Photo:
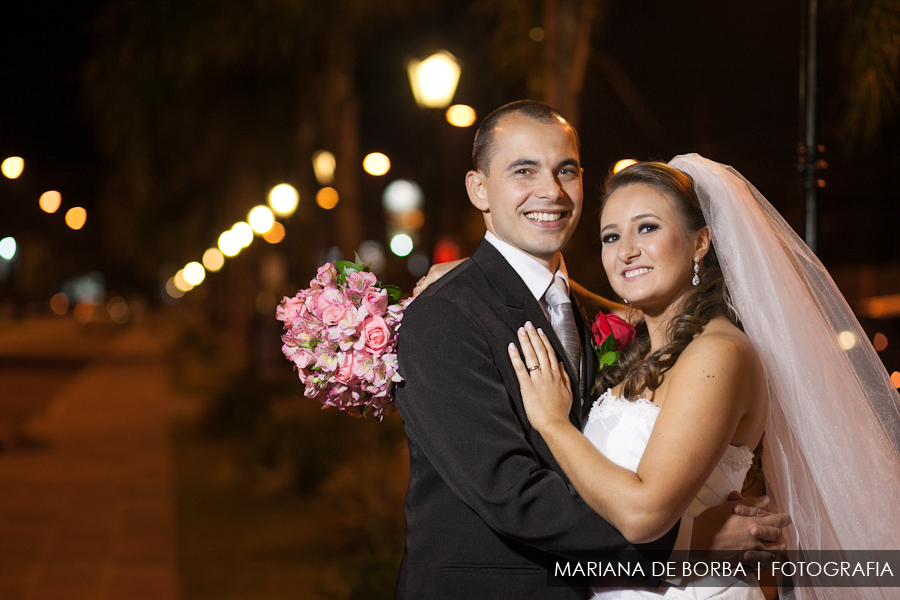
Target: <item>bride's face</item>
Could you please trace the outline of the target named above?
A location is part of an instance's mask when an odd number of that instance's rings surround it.
[[[660,314],[680,299],[689,288],[693,272],[694,243],[687,236],[670,199],[656,188],[645,184],[631,184],[612,193],[605,203],[601,217],[602,263],[613,290],[621,297],[648,314]]]

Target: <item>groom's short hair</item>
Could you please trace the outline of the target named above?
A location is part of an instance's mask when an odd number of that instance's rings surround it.
[[[474,168],[488,176],[490,165],[496,151],[495,136],[495,130],[500,120],[507,115],[520,114],[535,121],[546,124],[557,123],[561,121],[569,125],[574,133],[577,148],[580,154],[580,142],[577,132],[560,113],[545,103],[532,100],[519,100],[507,104],[498,108],[484,118],[476,132],[472,155]]]

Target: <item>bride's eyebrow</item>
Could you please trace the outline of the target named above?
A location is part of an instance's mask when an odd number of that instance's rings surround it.
[[[650,217],[654,218],[659,219],[659,217],[652,213],[646,213],[644,214],[636,215],[629,220],[632,222],[634,222],[644,218]],[[612,223],[601,228],[601,233],[609,229],[618,227],[618,224]]]

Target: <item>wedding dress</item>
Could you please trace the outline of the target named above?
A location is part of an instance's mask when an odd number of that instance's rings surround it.
[[[595,447],[615,464],[635,472],[651,436],[660,408],[649,400],[641,398],[631,401],[615,396],[608,390],[594,403],[583,433]],[[612,600],[681,599],[702,600],[708,598],[716,600],[760,600],[764,597],[753,578],[726,588],[698,586],[696,582],[682,581],[680,587],[665,582],[658,588],[594,588],[593,600]],[[725,502],[729,493],[734,490],[740,491],[753,459],[752,451],[744,446],[728,446],[723,456],[689,507],[688,512],[696,517],[707,508]]]

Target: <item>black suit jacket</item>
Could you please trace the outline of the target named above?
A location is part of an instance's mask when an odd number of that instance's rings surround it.
[[[484,240],[469,260],[428,288],[406,309],[399,339],[399,370],[405,381],[396,388],[396,402],[404,421],[409,444],[411,473],[405,504],[406,542],[396,594],[399,599],[472,598],[582,598],[587,588],[548,587],[546,570],[552,559],[645,561],[666,559],[671,551],[678,527],[653,544],[634,546],[583,502],[560,469],[542,438],[529,424],[523,408],[518,382],[507,353],[508,343],[517,341],[516,330],[529,320],[549,334],[558,356],[566,357],[542,309],[516,272],[491,244]],[[596,369],[582,317],[575,311],[584,342],[585,370],[581,387],[587,389]],[[592,400],[582,390],[573,390],[576,399],[570,419],[579,429]],[[573,367],[564,359],[573,383]],[[657,585],[659,580],[650,578],[642,583]]]

